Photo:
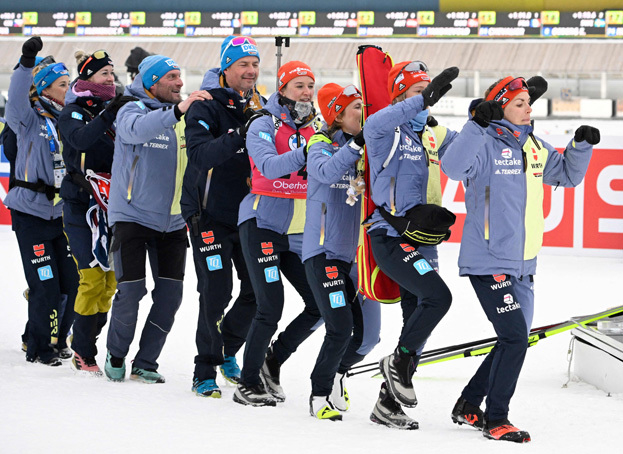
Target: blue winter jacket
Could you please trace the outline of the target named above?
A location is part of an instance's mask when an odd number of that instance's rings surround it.
[[[349,146],[353,139],[339,130],[333,137],[334,143],[318,142],[310,147],[307,162],[308,180],[305,227],[303,241],[303,261],[322,253],[326,254],[327,258],[341,260],[349,263],[354,261],[358,242],[361,222],[361,205],[359,200],[353,207],[345,203],[350,179],[356,178],[356,163],[361,157],[359,151]]]
[[[404,216],[407,210],[417,205],[427,204],[427,187],[429,175],[429,158],[418,133],[414,132],[408,121],[424,109],[423,97],[418,95],[384,108],[369,117],[366,122],[364,132],[369,167],[372,199],[376,205],[382,207],[394,216]],[[373,224],[368,230],[372,231],[381,228],[386,229],[389,236],[396,237],[400,235],[381,216],[376,209],[370,220]],[[439,158],[443,155],[457,133],[448,129],[446,137],[438,151]],[[400,139],[393,156],[385,168],[383,166],[391,151],[397,126],[400,128]]]
[[[249,192],[247,181],[250,175],[249,159],[245,146],[245,140],[234,130],[244,125],[247,119],[244,112],[246,102],[233,88],[221,88],[219,81],[219,69],[213,69],[206,73],[201,89],[209,90],[214,100],[193,103],[185,115],[188,163],[184,177],[182,204],[183,217],[188,220],[192,215],[202,212],[207,213],[207,218],[233,227],[237,226],[238,214],[240,202]]]
[[[302,137],[301,145],[279,156],[275,146],[275,124],[271,115],[267,115],[255,120],[251,125],[247,134],[246,141],[248,152],[254,163],[265,177],[269,179],[275,179],[301,169],[305,166],[305,155],[304,151],[307,141]],[[259,228],[269,229],[281,234],[288,233],[295,211],[295,200],[254,194],[250,193],[243,200],[240,205],[238,223],[239,225],[250,219],[255,218]],[[275,92],[269,99],[264,108],[279,119],[284,118],[285,123],[295,129],[298,129],[291,117],[288,109],[278,103],[279,92]],[[306,123],[298,127],[300,128],[310,125]],[[303,200],[299,199],[297,203]]]
[[[17,180],[36,183],[40,180],[48,186],[54,186],[54,162],[51,147],[53,146],[56,151],[60,150],[57,128],[57,120],[43,108],[40,102],[36,101],[32,105],[29,96],[29,91],[33,83],[32,68],[27,68],[20,64],[14,72],[11,77],[5,114],[7,123],[17,136],[17,147],[18,151],[15,166],[15,176]],[[57,198],[56,202],[47,198],[46,194],[22,187],[14,186],[9,192],[4,200],[4,204],[9,208],[48,220],[59,218],[62,214],[62,201]]]
[[[118,112],[109,206],[109,220],[112,226],[117,222],[133,222],[160,232],[170,232],[183,228],[185,223],[181,214],[180,203],[182,179],[186,165],[186,156],[184,132],[184,123],[175,117],[173,104],[162,102],[147,95],[139,72],[132,85],[125,88],[125,95],[139,97],[139,101],[127,103]]]
[[[442,160],[442,169],[451,179],[463,181],[466,191],[465,199],[467,214],[463,230],[459,259],[460,275],[471,275],[510,274],[517,277],[536,274],[536,255],[541,246],[544,226],[543,209],[543,184],[555,186],[573,187],[582,182],[592,154],[592,146],[585,141],[577,143],[573,140],[568,144],[563,154],[558,153],[551,145],[533,136],[533,126],[516,126],[506,120],[492,122],[486,129],[469,120],[446,152]]]

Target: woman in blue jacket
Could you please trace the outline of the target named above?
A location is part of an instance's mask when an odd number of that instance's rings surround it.
[[[97,353],[96,340],[107,320],[107,316],[116,287],[115,276],[109,265],[108,253],[111,236],[108,231],[107,219],[104,206],[96,208],[98,197],[94,197],[92,186],[85,177],[88,172],[110,174],[113,160],[115,131],[114,123],[117,111],[128,99],[120,96],[115,99],[114,68],[112,60],[103,49],[89,54],[78,50],[76,54],[78,78],[65,97],[66,105],[59,117],[59,129],[63,143],[63,156],[67,169],[67,174],[62,182],[60,194],[63,199],[63,217],[64,229],[77,265],[80,279],[75,305],[76,318],[74,322],[72,346],[74,353],[71,366],[79,372],[96,376],[103,376],[95,358]],[[95,233],[87,221],[87,213],[92,206],[90,216],[94,216],[101,225],[94,225]],[[96,248],[99,242],[101,249]]]
[[[533,134],[530,88],[524,79],[509,76],[493,84],[485,93],[485,98],[474,101],[470,109],[473,115],[442,158],[442,168],[450,178],[463,181],[466,191],[466,215],[459,258],[460,275],[468,276],[487,318],[492,323],[498,337],[497,343],[463,391],[452,412],[452,418],[455,423],[470,425],[482,430],[484,436],[491,439],[518,442],[530,442],[529,432],[518,429],[508,421],[509,402],[514,392],[528,345],[528,335],[532,321],[534,300],[533,279],[536,269],[536,256],[541,247],[544,228],[543,203],[544,184],[573,188],[582,181],[590,160],[593,146],[599,142],[599,131],[589,126],[580,126],[562,154]],[[486,408],[484,415],[479,407],[486,395]]]
[[[67,346],[66,339],[74,318],[74,302],[78,285],[78,277],[63,230],[61,214],[63,203],[59,196],[59,189],[66,171],[57,129],[57,119],[64,105],[65,94],[69,86],[69,77],[67,69],[63,63],[56,63],[33,69],[36,56],[43,46],[41,38],[33,37],[24,42],[20,63],[12,75],[6,112],[7,123],[17,135],[18,151],[15,167],[15,185],[9,192],[3,203],[11,210],[13,229],[16,233],[26,278],[29,287],[28,308],[29,321],[26,359],[31,362],[38,361],[51,366],[60,366],[59,353],[68,358],[72,355]],[[60,304],[66,294],[66,302],[64,310]]]
[[[422,62],[402,62],[391,68],[388,79],[388,90],[393,104],[369,116],[364,129],[369,167],[372,199],[378,207],[370,218],[368,231],[374,256],[380,269],[400,286],[403,315],[403,328],[395,352],[381,360],[380,367],[386,381],[383,385],[371,417],[374,422],[401,429],[418,429],[418,423],[404,414],[400,406],[414,407],[418,404],[411,379],[428,336],[448,310],[452,299],[450,291],[425,254],[417,249],[436,245],[448,236],[448,226],[453,223],[453,215],[438,205],[430,196],[431,166],[438,165],[438,160],[432,160],[424,143],[422,131],[428,120],[428,107],[434,105],[451,87],[450,82],[458,76],[458,68],[448,68],[431,81]],[[439,157],[446,150],[438,148]]]
[[[321,318],[305,275],[305,270],[301,261],[303,228],[305,224],[305,202],[307,186],[307,174],[305,170],[307,141],[316,131],[314,124],[315,114],[312,102],[315,78],[309,66],[299,61],[292,61],[282,65],[278,72],[279,90],[270,97],[264,109],[269,113],[254,120],[247,133],[246,143],[251,161],[251,191],[240,204],[238,224],[243,253],[257,301],[257,311],[247,336],[240,382],[233,396],[234,401],[245,405],[260,406],[273,406],[286,399],[279,381],[280,367],[302,342],[314,332]],[[281,317],[284,303],[284,289],[281,280],[282,273],[303,298],[305,308],[278,337],[269,348],[269,344]]]
[[[349,409],[345,399],[339,399],[339,391],[333,388],[343,386],[341,380],[336,383],[335,378],[347,350],[359,360],[364,356],[356,354],[363,341],[363,321],[362,308],[357,298],[356,286],[357,274],[353,264],[359,237],[361,210],[361,203],[355,198],[347,197],[351,182],[356,188],[357,174],[357,163],[360,159],[364,142],[361,126],[362,108],[362,97],[358,89],[352,85],[344,87],[331,83],[322,87],[318,94],[320,109],[329,129],[313,135],[308,144],[308,180],[306,222],[303,243],[303,257],[307,278],[326,326],[326,334],[313,371],[311,375],[312,391],[310,398],[310,414],[319,419],[341,420],[342,416],[340,412]],[[351,339],[356,318],[357,336]],[[334,392],[338,391],[337,397],[341,402],[334,402]],[[348,349],[350,343],[359,343],[354,348]],[[378,302],[371,301],[377,310],[378,319]],[[344,369],[355,363],[351,361]]]

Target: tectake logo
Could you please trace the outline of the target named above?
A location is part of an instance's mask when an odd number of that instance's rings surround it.
[[[213,231],[209,231],[205,232],[201,232],[202,239],[205,244],[212,244],[214,241],[214,235]]]
[[[509,148],[504,148],[501,153],[501,156],[506,159],[512,158],[512,150]]]
[[[510,294],[505,294],[504,297],[504,303],[508,305],[513,304],[514,302],[513,296]]]
[[[406,136],[405,137],[405,143],[409,146],[413,145],[412,144],[412,141],[410,137]]]
[[[337,266],[327,266],[329,267],[325,267],[325,271],[328,278],[330,279],[334,279],[338,277],[338,271]]]

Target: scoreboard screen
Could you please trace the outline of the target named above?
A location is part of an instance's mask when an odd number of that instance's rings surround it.
[[[220,12],[188,11],[148,12],[143,11],[121,12],[4,12],[0,11],[0,36],[20,35],[65,36],[143,36],[178,37],[227,36],[233,34],[257,36],[338,37],[403,37],[432,38],[542,38],[546,39],[575,37],[588,38],[623,38],[623,10],[562,12],[556,11],[459,11],[449,12],[427,11],[306,11],[284,11],[264,12],[260,11]]]

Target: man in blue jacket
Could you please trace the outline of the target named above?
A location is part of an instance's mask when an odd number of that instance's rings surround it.
[[[249,192],[247,181],[250,174],[250,165],[244,138],[246,121],[265,103],[255,87],[259,72],[260,56],[254,40],[248,37],[229,36],[222,43],[220,68],[213,68],[206,73],[201,88],[209,91],[214,101],[194,103],[186,115],[186,131],[189,163],[186,169],[181,203],[183,216],[188,224],[198,282],[199,300],[199,313],[196,337],[197,350],[192,389],[197,396],[220,398],[221,392],[216,383],[216,366],[220,366],[224,379],[236,384],[241,375],[235,356],[243,344],[256,310],[256,302],[241,248],[237,224],[238,208],[241,201]],[[233,283],[232,262],[240,282],[240,294],[228,312],[224,313],[232,297]]]
[[[106,376],[113,381],[123,381],[125,377],[125,359],[135,332],[139,302],[146,293],[145,280],[145,260],[148,251],[155,285],[152,295],[153,303],[141,336],[139,350],[134,359],[130,378],[146,383],[164,383],[164,377],[157,372],[159,357],[182,299],[182,286],[188,241],[180,206],[182,180],[186,165],[186,146],[183,115],[194,101],[211,98],[206,91],[194,91],[185,101],[181,100],[182,83],[179,66],[171,59],[158,54],[143,60],[139,67],[139,73],[132,85],[126,88],[125,94],[140,99],[125,105],[118,113],[109,205],[109,221],[113,228],[114,239],[112,249],[118,291],[113,301],[107,344],[108,352],[105,368]]]

